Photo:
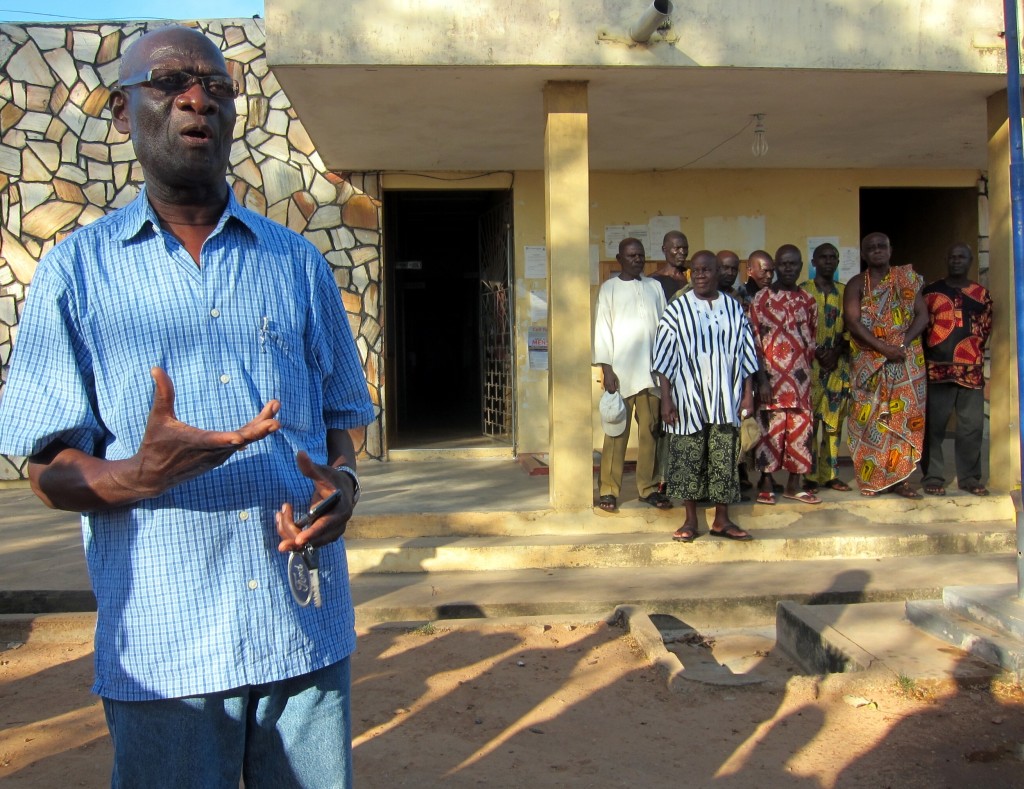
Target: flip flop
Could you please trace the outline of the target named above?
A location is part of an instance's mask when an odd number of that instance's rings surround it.
[[[753,536],[734,524],[731,524],[722,530],[710,529],[709,532],[710,535],[736,541],[749,541],[753,540]]]
[[[698,535],[696,528],[692,527],[685,527],[687,528],[682,528],[673,533],[672,537],[673,541],[687,543],[692,543]]]
[[[986,496],[990,495],[989,490],[979,483],[975,485],[959,486],[959,489],[970,494],[978,496]]]
[[[834,491],[841,492],[847,492],[851,491],[851,487],[840,479],[832,479],[824,485]]]
[[[816,494],[819,492],[819,488],[817,484],[809,481],[805,481],[802,486],[802,490],[812,494]]]
[[[907,499],[921,499],[922,495],[917,491],[912,488],[906,483],[902,483],[892,488],[890,492]]]
[[[926,494],[933,496],[946,496],[946,491],[944,486],[935,484],[927,484],[922,488]]]
[[[673,506],[667,496],[659,492],[655,491],[646,496],[639,499],[640,501],[658,509],[664,510],[671,509]]]
[[[795,500],[808,504],[821,504],[821,499],[809,491],[804,490],[794,494],[786,493],[783,494],[783,498]]]
[[[608,512],[617,512],[617,500],[615,496],[609,495],[604,495],[599,498],[598,506],[602,510]]]
[[[763,491],[758,493],[756,502],[760,504],[774,505],[776,502],[775,496],[773,492]]]

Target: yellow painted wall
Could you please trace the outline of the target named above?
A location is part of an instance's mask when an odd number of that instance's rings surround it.
[[[644,224],[656,214],[679,215],[692,252],[705,247],[704,220],[716,217],[764,216],[766,248],[772,252],[786,242],[804,248],[807,236],[839,236],[841,246],[859,246],[859,188],[864,187],[913,186],[924,187],[974,187],[979,173],[973,170],[945,171],[901,170],[845,170],[827,171],[762,169],[647,173],[591,173],[591,243],[602,246],[605,225]],[[547,452],[547,377],[544,371],[530,371],[527,362],[527,332],[530,325],[529,290],[545,290],[543,280],[524,280],[523,246],[544,244],[544,209],[543,174],[539,172],[518,172],[515,178],[515,209],[518,443],[519,452],[540,453]],[[593,388],[594,416],[592,428],[595,449],[601,446],[603,435],[595,412],[600,390],[596,368]],[[593,327],[581,325],[579,329],[589,336]],[[751,250],[734,250],[743,257]],[[596,297],[596,284],[592,286],[592,297]]]

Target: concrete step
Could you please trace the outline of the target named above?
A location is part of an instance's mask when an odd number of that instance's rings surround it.
[[[961,583],[1012,583],[1016,575],[1015,555],[992,553],[885,558],[869,558],[779,562],[708,563],[679,566],[627,567],[495,570],[488,572],[368,573],[352,577],[352,591],[359,623],[366,625],[398,621],[419,623],[452,618],[563,615],[607,616],[619,605],[634,605],[652,614],[671,615],[690,626],[703,628],[759,626],[775,623],[776,605],[781,599],[814,604],[896,601],[939,598],[942,588],[952,580]]]
[[[979,659],[1012,672],[1019,678],[1024,677],[1024,642],[999,630],[988,627],[949,608],[940,600],[923,600],[906,602],[906,613],[908,620],[923,631],[968,653]]]
[[[497,571],[537,568],[646,568],[746,562],[781,562],[811,560],[924,556],[950,554],[1010,553],[1016,551],[1013,523],[1003,522],[925,522],[890,526],[866,522],[843,512],[804,512],[791,525],[736,519],[757,537],[753,542],[738,543],[708,535],[706,527],[695,542],[687,544],[674,543],[669,535],[678,525],[678,517],[663,524],[658,534],[649,532],[514,536],[463,536],[369,539],[356,537],[345,540],[351,574],[477,571]]]
[[[776,645],[805,671],[811,673],[840,673],[882,670],[893,677],[920,679],[944,679],[951,677],[961,682],[983,682],[1000,673],[998,668],[968,652],[948,647],[945,642],[916,628],[906,617],[904,607],[910,605],[897,602],[810,606],[784,600],[777,606]]]
[[[592,535],[672,532],[684,517],[681,506],[663,512],[631,498],[620,499],[618,513],[607,513],[597,508],[582,512],[563,512],[546,508],[546,496],[532,478],[515,476],[510,483],[498,475],[469,481],[440,477],[422,482],[429,487],[411,488],[405,481],[376,470],[372,483],[380,486],[364,495],[348,533],[357,538],[399,538],[473,536]],[[1013,501],[1009,495],[976,496],[956,491],[947,496],[908,500],[892,495],[868,498],[855,493],[821,492],[821,505],[808,505],[781,498],[775,506],[746,502],[729,507],[733,520],[751,530],[799,525],[826,525],[840,520],[850,526],[904,526],[937,523],[1005,523],[1012,529],[1016,519]],[[698,511],[703,523],[709,523],[714,509],[702,506]],[[390,474],[408,464],[382,464]],[[417,499],[409,501],[415,491]]]
[[[1009,637],[1020,643],[1024,643],[1024,602],[1019,598],[1016,585],[985,584],[981,586],[948,586],[944,588],[942,599],[945,608],[966,618],[975,621]]]

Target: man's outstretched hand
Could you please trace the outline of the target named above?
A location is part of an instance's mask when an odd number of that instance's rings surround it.
[[[177,419],[174,408],[175,392],[171,379],[163,369],[154,366],[150,371],[155,384],[154,396],[142,442],[134,458],[138,465],[138,485],[153,496],[181,483],[199,476],[227,461],[233,454],[279,430],[280,424],[276,418],[281,403],[271,399],[251,421],[234,431],[212,431],[199,429]]]
[[[155,384],[154,395],[143,438],[136,454],[124,460],[104,460],[57,441],[29,459],[29,474],[33,489],[43,502],[52,507],[80,512],[118,507],[156,496],[173,487],[201,475],[222,464],[235,453],[275,432],[281,426],[276,417],[281,404],[273,399],[250,421],[235,431],[211,431],[199,429],[178,420],[174,410],[175,391],[172,381],[163,369],[154,366],[150,372]]]

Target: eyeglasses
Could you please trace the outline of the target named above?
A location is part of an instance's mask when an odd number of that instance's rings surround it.
[[[199,83],[210,97],[220,99],[235,99],[239,94],[239,87],[236,81],[225,75],[199,75],[181,71],[161,69],[152,69],[144,74],[119,81],[116,87],[121,88],[136,86],[150,87],[168,94],[180,94],[190,89],[194,84]]]

